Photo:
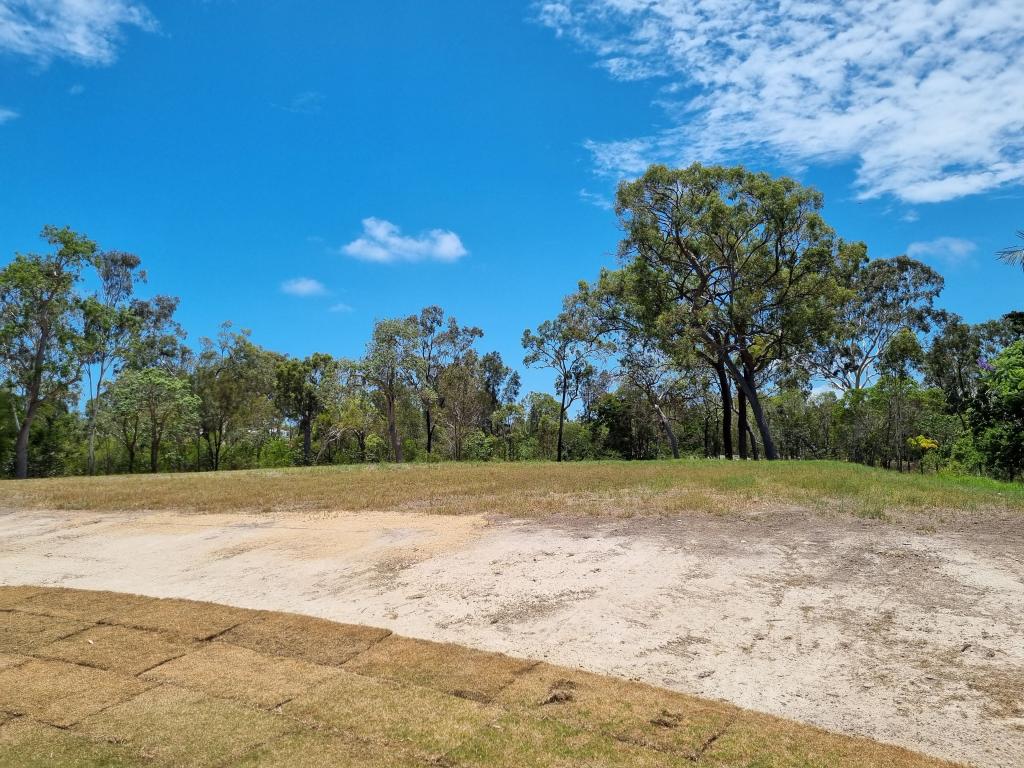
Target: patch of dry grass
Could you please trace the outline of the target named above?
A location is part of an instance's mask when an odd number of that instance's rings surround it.
[[[160,686],[146,692],[123,704],[112,707],[82,722],[79,730],[90,736],[123,744],[147,760],[147,765],[175,768],[201,768],[223,765],[236,760],[281,736],[296,730],[297,726],[285,718],[236,703],[214,699],[197,692],[169,686]]]
[[[134,676],[165,662],[188,653],[193,646],[192,642],[181,638],[161,633],[112,625],[102,625],[89,628],[84,631],[42,647],[37,650],[37,656],[60,660],[79,665],[89,666]]]
[[[9,611],[0,612],[0,653],[29,654],[48,644],[90,627],[90,623],[74,620]]]
[[[335,669],[294,659],[267,656],[248,649],[223,643],[208,643],[198,650],[165,663],[142,675],[142,679],[164,683],[169,683],[203,692],[216,697],[236,700],[269,710],[336,674]]]
[[[463,648],[396,637],[387,632],[269,613],[244,611],[188,601],[135,598],[120,603],[105,594],[54,589],[31,596],[0,586],[0,597],[13,606],[4,615],[15,618],[12,644],[26,649],[0,656],[0,766],[116,768],[127,766],[249,768],[286,766],[388,768],[478,768],[533,767],[645,768],[704,765],[720,768],[869,768],[950,768],[947,763],[869,741],[830,734],[814,728],[635,683]],[[172,627],[196,639],[237,621],[213,640],[190,639],[165,632]],[[61,611],[62,617],[23,612],[21,607]],[[85,628],[60,640],[51,635],[81,626]],[[101,615],[113,624],[88,624],[66,616],[98,621]]]
[[[475,702],[446,695],[427,688],[404,685],[387,680],[342,672],[315,689],[298,697],[281,708],[286,715],[317,726],[326,727],[366,742],[391,744],[423,756],[439,757],[456,747],[493,719],[496,713]]]
[[[0,610],[4,610],[15,604],[19,603],[32,596],[44,592],[43,588],[28,586],[9,586],[0,591]]]
[[[300,659],[318,664],[340,666],[382,640],[391,633],[387,630],[357,625],[339,624],[321,619],[293,614],[261,612],[248,621],[226,632],[218,639],[265,654]]]
[[[132,510],[170,509],[197,512],[341,511],[402,510],[448,514],[476,513],[533,516],[556,514],[601,515],[672,514],[694,511],[715,513],[790,506],[878,518],[896,512],[1003,510],[1024,511],[1024,486],[974,478],[957,478],[903,474],[839,462],[731,462],[710,460],[646,462],[527,463],[386,465],[304,468],[172,475],[85,477],[3,482],[3,507],[17,509]]]
[[[105,671],[62,662],[32,659],[23,664],[0,671],[0,709],[30,716],[37,721],[62,727],[73,725],[87,716],[137,695],[152,685],[137,679]]]
[[[498,654],[475,650],[453,645],[406,638],[392,635],[347,664],[345,669],[359,674],[390,679],[403,683],[431,688],[441,692],[476,701],[488,702],[500,691],[514,681],[516,675],[529,669],[533,663]]]
[[[134,595],[111,592],[84,592],[80,590],[61,588],[52,588],[44,591],[36,590],[21,600],[11,602],[11,607],[16,607],[18,611],[90,622],[108,621],[135,608],[144,608],[151,602],[151,598],[144,598]]]

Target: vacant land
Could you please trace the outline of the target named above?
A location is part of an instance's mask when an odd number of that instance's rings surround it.
[[[832,463],[766,465],[684,462],[679,463],[494,466],[430,466],[46,481],[1,486],[0,583],[49,584],[199,599],[324,617],[638,680],[981,766],[1024,765],[1024,508],[1020,488],[992,483],[906,476]],[[827,765],[831,763],[769,762],[764,765]]]
[[[894,516],[905,512],[990,511],[1024,512],[1024,485],[1003,483],[979,478],[952,478],[893,473],[840,462],[735,462],[693,460],[673,462],[589,462],[585,463],[385,465],[245,471],[236,472],[51,479],[2,484],[0,509],[165,510],[196,512],[265,511],[413,511],[446,514],[503,514],[512,516],[673,514],[691,511],[721,513],[770,510],[789,507],[870,517]]]
[[[714,766],[888,766],[892,768],[938,768],[949,764],[869,741],[839,736],[727,705],[547,664],[400,637],[382,629],[338,624],[301,616],[119,594],[16,587],[0,589],[0,765],[23,766],[410,766]]]

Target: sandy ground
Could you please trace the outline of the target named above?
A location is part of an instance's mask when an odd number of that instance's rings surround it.
[[[448,641],[650,682],[984,767],[1024,766],[1024,520],[992,518],[932,523],[925,530],[906,525],[817,516],[795,512],[727,517],[692,516],[677,520],[551,520],[540,522],[395,513],[242,515],[127,514],[0,512],[0,583],[58,585],[200,599],[251,607],[300,612],[344,621],[388,627],[405,635]]]

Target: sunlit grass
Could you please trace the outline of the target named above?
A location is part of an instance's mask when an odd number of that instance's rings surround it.
[[[0,508],[83,510],[178,510],[192,512],[349,511],[388,510],[452,514],[498,514],[522,516],[573,515],[663,515],[690,512],[726,513],[735,511],[796,508],[881,519],[902,512],[980,511],[1024,511],[1024,485],[1003,483],[983,478],[904,474],[839,462],[730,462],[711,460],[680,461],[487,464],[424,464],[321,467],[210,473],[61,478],[0,483]]]

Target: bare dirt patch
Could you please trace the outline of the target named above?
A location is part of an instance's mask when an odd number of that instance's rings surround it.
[[[989,768],[1024,765],[1024,725],[1019,682],[1024,674],[1024,531],[1018,514],[933,512],[883,522],[788,509],[731,515],[687,513],[678,517],[512,519],[409,513],[304,513],[228,514],[17,512],[0,515],[0,583],[64,585],[218,601],[245,608],[285,610],[359,624],[379,626],[417,638],[448,641],[618,676],[730,702],[850,734],[865,736]],[[191,616],[189,635],[242,632],[230,613],[211,607],[201,622]],[[738,730],[707,753],[742,754],[756,742]],[[167,630],[131,605],[116,614],[131,626]],[[500,754],[505,742],[480,743],[481,754]],[[353,640],[358,654],[381,640],[373,637]]]

